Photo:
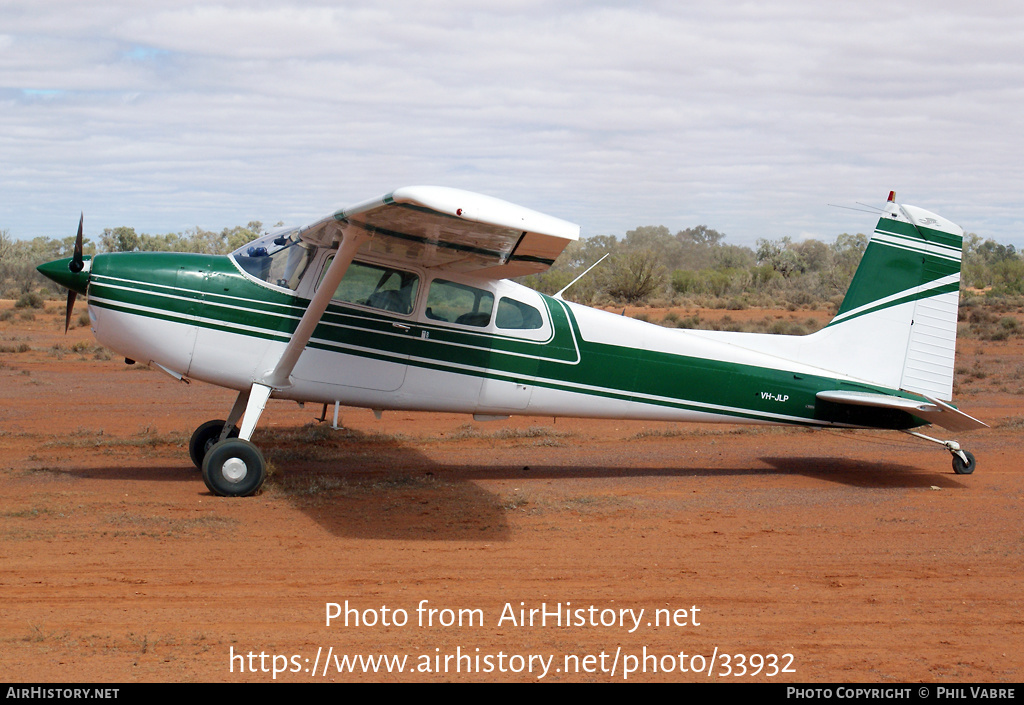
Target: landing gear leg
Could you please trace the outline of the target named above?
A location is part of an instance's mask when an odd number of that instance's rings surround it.
[[[266,479],[266,461],[257,447],[249,441],[272,390],[269,386],[254,384],[251,390],[240,392],[227,422],[232,424],[241,416],[242,422],[236,438],[228,437],[229,433],[222,433],[218,442],[208,449],[202,461],[202,470],[204,481],[211,492],[221,496],[249,496],[259,491]],[[226,431],[230,426],[224,425]]]
[[[213,420],[206,422],[197,428],[190,439],[189,448],[190,457],[197,469],[201,471],[205,456],[215,444],[228,438],[235,438],[239,436],[239,429],[236,425],[245,409],[249,395],[249,389],[240,392],[226,420]]]
[[[939,440],[917,432],[911,431],[905,431],[910,435],[942,445],[949,451],[952,457],[952,466],[955,474],[962,475],[972,474],[976,466],[976,460],[974,455],[970,452],[962,449],[959,443],[953,440]]]

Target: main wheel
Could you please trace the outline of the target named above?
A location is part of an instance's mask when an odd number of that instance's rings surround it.
[[[210,420],[199,426],[192,435],[189,445],[190,456],[197,469],[202,470],[204,458],[209,451],[218,441],[223,428],[228,423],[224,420]],[[238,438],[239,430],[236,426],[232,426],[227,438]]]
[[[967,462],[966,465],[958,453],[952,453],[952,464],[955,474],[962,475],[973,474],[976,464],[975,456],[970,451],[962,451],[967,458]]]
[[[202,474],[207,487],[215,494],[222,496],[248,496],[256,493],[262,486],[266,478],[266,463],[259,449],[249,441],[237,438],[229,438],[214,445],[207,454],[203,462]]]

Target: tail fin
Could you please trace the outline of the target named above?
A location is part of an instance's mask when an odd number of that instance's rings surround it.
[[[822,353],[839,355],[844,373],[882,385],[948,401],[952,396],[952,390],[963,238],[963,230],[946,219],[919,208],[897,204],[891,194],[837,315],[827,327],[810,337],[818,338],[822,346],[810,346],[804,350],[818,358]]]

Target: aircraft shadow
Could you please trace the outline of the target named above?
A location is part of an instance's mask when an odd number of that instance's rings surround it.
[[[542,479],[549,480],[581,478],[602,479],[621,477],[649,478],[724,477],[794,474],[860,488],[901,488],[912,489],[939,486],[946,488],[964,487],[950,471],[924,471],[919,467],[902,464],[827,457],[814,458],[800,457],[761,457],[760,460],[771,467],[667,467],[644,467],[583,465],[549,466],[532,465],[525,469],[521,466],[473,466],[465,465],[439,466],[437,470],[447,476],[468,479],[506,480],[511,479]]]
[[[878,489],[927,489],[934,487],[953,489],[966,487],[956,477],[945,457],[937,452],[934,457],[940,464],[934,469],[923,470],[919,467],[888,462],[872,461],[830,457],[761,457],[762,461],[772,466],[777,474],[788,473],[833,482],[855,488]]]
[[[308,439],[286,439],[280,444],[263,446],[272,471],[263,492],[267,499],[284,499],[334,536],[380,540],[509,541],[511,513],[521,509],[529,489],[493,491],[483,488],[478,481],[603,479],[698,478],[798,475],[860,489],[896,489],[959,488],[964,486],[948,471],[924,471],[916,466],[838,457],[762,456],[759,463],[738,467],[634,467],[583,462],[571,465],[445,464],[430,459],[407,440],[387,438],[351,431],[343,438],[309,444]],[[194,483],[197,494],[210,495],[197,470],[185,464],[170,466],[126,466],[103,468],[46,469],[50,472],[70,478]]]
[[[514,511],[535,509],[526,500],[532,494],[528,483],[535,481],[626,478],[695,478],[798,475],[858,489],[952,489],[964,487],[953,475],[925,471],[909,465],[825,457],[763,457],[759,459],[771,467],[730,467],[643,468],[590,465],[557,466],[485,465],[464,464],[446,465],[422,461],[414,467],[395,461],[386,472],[346,469],[337,465],[314,469],[299,466],[289,470],[289,483],[335,486],[321,494],[292,494],[293,504],[334,535],[373,539],[462,540],[508,540],[510,532],[509,519]],[[522,480],[521,489],[494,492],[481,488],[480,481]]]

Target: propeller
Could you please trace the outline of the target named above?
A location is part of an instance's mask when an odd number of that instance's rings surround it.
[[[84,268],[83,253],[83,232],[84,212],[80,216],[80,221],[74,248],[72,260],[69,264],[69,270],[73,273],[77,274]]]
[[[84,211],[80,216],[80,221],[74,247],[73,255],[68,265],[68,269],[74,274],[78,274],[84,269],[83,250],[83,233]],[[69,288],[66,309],[66,320],[65,333],[68,332],[75,302],[77,297],[77,292]]]

